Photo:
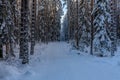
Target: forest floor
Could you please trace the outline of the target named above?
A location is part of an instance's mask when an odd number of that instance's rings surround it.
[[[53,42],[55,43],[50,43],[47,45],[41,44],[37,44],[35,48],[35,55],[30,58],[30,63],[27,65],[20,65],[18,60],[17,62],[17,60],[10,63],[11,62],[6,63],[1,61],[0,64],[0,80],[120,80],[120,51],[118,51],[117,55],[113,57],[102,57],[104,58],[89,55],[79,54],[80,55],[76,54],[79,52],[71,50],[70,44],[68,44],[64,42]],[[17,55],[18,51],[18,50],[15,50]]]

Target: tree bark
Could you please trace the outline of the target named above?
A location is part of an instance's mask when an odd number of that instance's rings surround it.
[[[32,15],[31,22],[32,20],[31,24],[32,22],[31,27],[31,49],[30,54],[33,55],[34,53],[35,40],[35,33],[36,21],[36,0],[32,0]]]
[[[94,30],[93,27],[94,29],[93,20],[94,19],[93,16],[92,12],[93,10],[94,0],[91,0],[91,41],[90,46],[91,44],[90,49],[90,54],[93,55],[93,44],[94,34]]]
[[[22,0],[21,3],[21,21],[20,34],[20,57],[22,60],[22,64],[25,64],[29,62],[29,58],[28,49],[28,1],[30,0]]]

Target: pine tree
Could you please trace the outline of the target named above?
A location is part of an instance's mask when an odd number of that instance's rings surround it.
[[[83,30],[83,26],[85,26],[85,20],[86,22],[85,17],[86,19],[85,14],[85,6],[84,5],[85,1],[83,0],[78,1],[80,0],[72,1],[70,1],[68,0],[68,23],[69,35],[69,39],[73,41],[72,44],[74,45],[72,46],[79,50],[81,37],[82,37],[83,33],[82,28]]]
[[[60,37],[60,23],[61,9],[61,5],[60,0],[38,0],[40,1],[39,6],[38,17],[37,22],[38,20],[37,24],[38,26],[37,30],[38,28],[38,33],[39,33],[38,35],[40,36],[37,36],[41,38],[39,38],[42,42],[47,43],[50,41],[58,41]]]
[[[66,17],[64,17],[62,25],[63,25],[63,31],[62,32],[63,36],[62,34],[63,39],[61,40],[68,41],[68,34],[69,36],[68,29],[68,18],[66,13],[65,16]]]
[[[44,35],[44,29],[43,31],[44,25],[44,17],[45,19],[44,13],[45,9],[44,11],[45,4],[45,0],[39,0],[38,5],[38,9],[37,22],[37,32],[38,34],[37,35],[38,39],[37,37],[38,41],[45,41],[43,40],[44,36],[43,33]]]
[[[14,27],[15,29],[14,21],[12,13],[12,2],[13,4],[12,0],[11,2],[7,0],[5,0],[6,7],[5,5],[6,9],[3,10],[5,10],[4,14],[6,14],[5,21],[6,24],[5,25],[4,32],[3,30],[4,36],[3,34],[4,41],[3,39],[5,46],[6,44],[6,58],[15,57],[13,50],[13,43],[15,38],[14,35]]]
[[[67,36],[69,36],[69,40],[72,41],[73,41],[74,37],[75,27],[75,20],[76,22],[74,11],[75,13],[74,9],[75,11],[75,5],[74,1],[70,0],[67,0],[68,10],[67,14],[68,16],[68,31],[69,35]]]
[[[51,28],[51,41],[56,41],[60,40],[60,23],[61,9],[61,5],[60,0],[52,0],[52,3],[53,15],[51,15],[53,18],[52,23],[51,21],[52,24],[50,28]]]
[[[110,3],[110,7],[111,19],[109,29],[110,32],[109,33],[111,41],[111,55],[114,56],[114,54],[117,49],[117,18],[116,14],[117,6],[117,1],[115,0],[109,1]]]
[[[39,7],[38,13],[38,17],[37,22],[38,20],[37,24],[38,26],[37,30],[38,28],[38,39],[42,42],[47,43],[48,41],[47,40],[47,34],[46,36],[47,31],[46,33],[47,29],[48,23],[47,25],[48,15],[47,17],[48,13],[47,15],[48,11],[48,1],[46,0],[39,0],[39,4],[38,9]]]
[[[111,42],[110,38],[107,33],[107,27],[106,22],[108,22],[109,24],[110,12],[109,11],[108,0],[95,0],[95,5],[93,13],[94,15],[94,23],[93,21],[94,25],[94,29],[93,27],[94,33],[94,38],[93,42],[94,48],[94,53],[100,55],[101,56],[103,56],[110,55],[106,53],[110,53]]]
[[[75,23],[76,21],[75,26],[75,31],[74,36],[75,34],[75,48],[78,49],[79,49],[80,45],[79,47],[80,43],[80,40],[82,36],[82,28],[84,27],[83,23],[84,25],[84,11],[82,10],[86,10],[84,8],[84,0],[78,1],[80,0],[77,0],[76,3],[76,10],[75,17],[76,17],[75,21],[76,19]]]
[[[79,12],[79,16],[78,21],[79,19],[78,23],[79,21],[79,30],[78,28],[79,34],[79,50],[83,52],[88,52],[87,48],[90,46],[90,25],[91,27],[90,21],[90,17],[91,19],[90,14],[90,10],[88,1],[84,0],[83,0],[80,2],[82,3],[78,5],[80,5]]]
[[[20,30],[21,18],[20,20],[21,16],[21,9],[20,11],[21,7],[21,0],[15,0],[13,3],[13,11],[12,9],[14,16],[14,21],[15,25],[14,23],[15,27],[14,33],[15,37],[15,40],[17,44],[19,44],[20,34]]]
[[[1,12],[1,16],[2,22],[0,28],[1,26],[1,39],[0,37],[1,41],[1,45],[2,43],[1,48],[2,50],[2,45],[5,45],[6,47],[6,59],[11,57],[15,57],[13,50],[14,35],[14,31],[13,33],[14,29],[14,26],[15,28],[14,23],[13,16],[12,12],[14,12],[12,8],[13,4],[14,1],[4,0],[2,1],[1,10],[2,8]]]

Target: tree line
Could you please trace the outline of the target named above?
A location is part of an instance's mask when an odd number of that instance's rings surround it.
[[[74,48],[83,52],[86,52],[88,48],[91,55],[106,56],[110,55],[113,56],[114,56],[117,49],[120,34],[119,36],[120,25],[119,22],[120,18],[118,17],[119,15],[117,1],[119,0],[67,0],[68,10],[68,12],[65,18],[67,17],[68,19],[68,30],[66,34],[66,37],[68,37],[68,39],[72,44]]]
[[[61,16],[62,14],[62,5],[61,0],[0,0],[0,58],[3,59],[7,60],[13,58],[11,57],[16,57],[16,55],[14,51],[14,47],[17,45],[20,47],[19,52],[19,57],[22,61],[23,64],[29,63],[29,56],[34,54],[34,49],[35,45],[37,42],[41,42],[46,43],[56,41],[60,41]],[[67,13],[64,18],[63,23],[64,29],[63,29],[65,37],[64,39],[72,44],[73,48],[74,48],[81,51],[86,53],[90,52],[91,55],[106,56],[111,55],[109,56],[114,56],[116,51],[117,51],[117,47],[119,42],[120,37],[119,33],[120,29],[119,19],[119,12],[117,8],[118,7],[117,2],[117,0],[63,0],[67,6]],[[3,50],[3,49],[5,49],[5,55]]]
[[[0,0],[0,58],[3,59],[7,60],[11,58],[12,57],[16,57],[16,55],[14,52],[14,47],[17,45],[19,45],[20,49],[19,50],[19,57],[22,61],[23,64],[29,63],[29,54],[33,55],[34,53],[34,47],[37,42],[42,42],[47,43],[51,41],[59,41],[60,39],[60,20],[62,12],[62,6],[60,0]],[[5,55],[3,49],[5,49]],[[30,46],[30,50],[29,48]]]

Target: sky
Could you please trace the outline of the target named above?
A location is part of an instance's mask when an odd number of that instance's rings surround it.
[[[66,13],[67,13],[67,4],[63,7],[64,2],[65,1],[61,0],[62,4],[63,9],[62,7],[63,10],[63,14],[61,19],[61,23],[62,23]]]

